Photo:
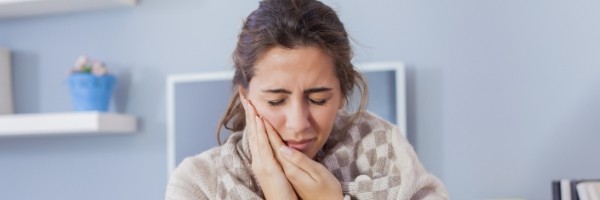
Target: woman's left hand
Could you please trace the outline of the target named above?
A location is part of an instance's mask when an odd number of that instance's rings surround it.
[[[264,124],[266,125],[268,138],[281,165],[287,178],[292,185],[298,196],[299,196],[303,199],[325,199],[329,200],[334,199],[343,199],[341,184],[329,170],[319,163],[313,160],[304,154],[292,148],[287,147],[269,122],[263,119]]]

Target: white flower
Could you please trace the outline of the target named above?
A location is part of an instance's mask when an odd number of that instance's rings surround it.
[[[92,65],[92,70],[91,68],[92,74],[93,74],[97,76],[101,76],[107,73],[107,70],[102,63],[103,62],[98,61],[94,61]]]
[[[97,76],[102,76],[106,74],[107,74],[107,69],[101,61],[95,60],[92,62],[87,56],[83,55],[82,55],[80,56],[79,56],[75,63],[75,65],[72,70],[71,68],[71,73],[90,73]]]
[[[83,55],[81,55],[77,60],[75,64],[75,68],[79,70],[80,72],[88,62],[88,60],[87,56]]]

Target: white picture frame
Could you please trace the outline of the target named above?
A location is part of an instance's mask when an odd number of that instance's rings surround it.
[[[13,114],[14,110],[13,109],[12,83],[12,77],[11,79],[12,72],[11,68],[10,51],[5,48],[0,48],[0,115]]]
[[[225,109],[223,105],[229,103],[231,84],[231,80],[233,77],[233,71],[222,71],[216,72],[181,74],[176,74],[167,76],[166,85],[166,105],[166,117],[167,127],[166,136],[167,176],[171,173],[182,159],[188,156],[192,156],[193,153],[182,155],[183,153],[178,154],[181,143],[196,145],[196,143],[202,143],[198,137],[203,137],[200,135],[211,136],[205,144],[205,148],[209,148],[216,145],[216,131],[217,121],[221,116]],[[405,74],[405,65],[401,62],[377,62],[357,65],[356,68],[362,72],[365,76],[370,87],[372,82],[380,81],[389,78],[388,73],[392,78],[394,82],[391,86],[383,82],[383,87],[389,87],[389,90],[378,88],[379,90],[370,89],[370,98],[369,103],[373,102],[371,95],[375,91],[380,91],[384,95],[390,95],[390,98],[374,98],[377,99],[383,99],[392,104],[394,115],[387,114],[389,118],[395,118],[395,120],[390,120],[398,126],[404,135],[406,135],[406,107]],[[187,107],[183,108],[177,107],[177,104],[187,101],[198,102],[191,100],[195,98],[203,98],[200,100],[212,106],[193,111],[194,108]],[[179,123],[188,123],[194,126],[204,121],[212,121],[209,125],[200,127],[199,129],[207,129],[188,131],[185,133],[178,132]],[[184,114],[179,113],[203,113],[204,117],[194,117],[186,119],[181,119],[177,117]],[[201,93],[202,88],[213,90],[209,96],[205,94],[189,94],[192,93]],[[369,80],[370,74],[384,73],[383,77]],[[221,108],[216,108],[206,101],[221,104]],[[192,98],[184,97],[176,98],[182,94],[197,96]],[[384,106],[379,112],[386,112],[391,109]],[[387,94],[387,90],[396,94]],[[199,88],[199,90],[193,89],[189,92],[190,88]],[[196,103],[190,107],[196,107]],[[206,149],[201,149],[194,152],[201,151]],[[375,105],[381,102],[374,102]],[[206,130],[213,130],[207,133]],[[188,92],[184,92],[187,88]]]

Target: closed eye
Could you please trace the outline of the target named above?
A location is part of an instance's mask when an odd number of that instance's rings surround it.
[[[271,100],[267,102],[271,105],[269,106],[274,106],[272,107],[283,105],[283,104],[285,101],[285,99],[282,99],[278,100]]]
[[[316,105],[323,105],[328,101],[325,99],[318,99],[320,100],[309,99],[310,102]]]

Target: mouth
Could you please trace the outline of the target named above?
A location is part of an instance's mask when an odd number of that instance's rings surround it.
[[[305,139],[301,140],[286,140],[284,141],[285,145],[291,148],[295,149],[299,151],[304,152],[309,149],[312,144],[314,143],[315,139]]]

